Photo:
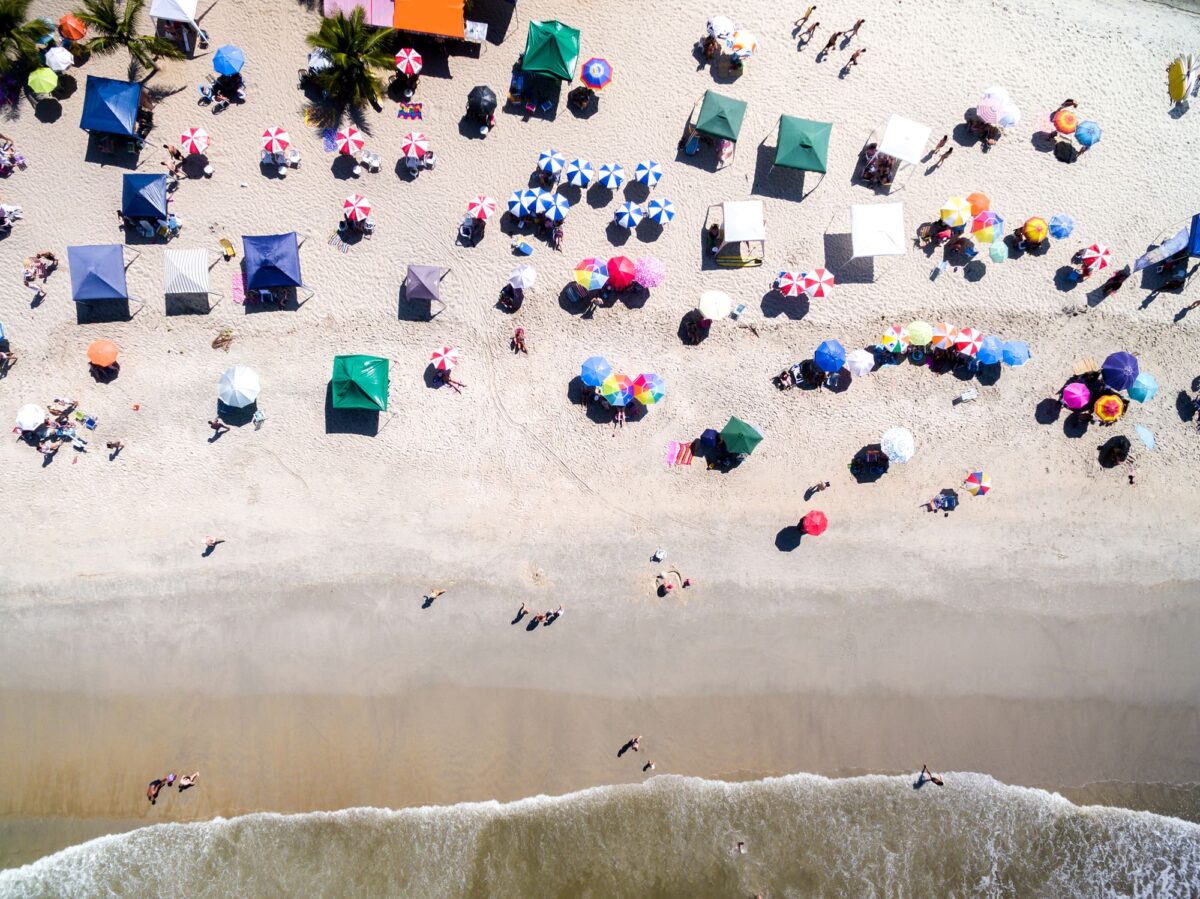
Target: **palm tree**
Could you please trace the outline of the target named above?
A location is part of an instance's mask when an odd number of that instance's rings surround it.
[[[38,65],[39,41],[49,35],[51,28],[42,20],[26,20],[31,0],[0,0],[0,73],[6,73],[17,67],[34,67]]]
[[[94,31],[95,35],[87,40],[85,46],[92,53],[99,55],[108,55],[123,47],[127,49],[135,62],[147,69],[157,70],[156,57],[182,58],[184,54],[172,43],[157,36],[139,34],[137,24],[145,4],[145,0],[124,0],[123,9],[118,7],[119,0],[82,0],[81,9],[74,14]]]
[[[394,67],[394,57],[390,48],[392,29],[373,29],[365,25],[363,8],[359,6],[354,9],[348,18],[340,9],[335,18],[323,18],[319,30],[307,36],[307,42],[313,48],[326,50],[333,64],[317,74],[315,79],[323,91],[336,102],[356,109],[368,103],[378,108],[377,100],[384,90],[383,80],[371,70],[386,70]]]

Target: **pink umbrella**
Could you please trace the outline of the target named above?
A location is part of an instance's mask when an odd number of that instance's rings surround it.
[[[973,357],[978,353],[983,341],[983,334],[976,329],[969,327],[963,327],[958,330],[955,342],[955,349],[964,354]]]
[[[181,137],[181,145],[185,154],[200,154],[205,152],[210,145],[210,137],[204,129],[197,127],[192,127],[184,131]]]
[[[357,153],[363,150],[365,143],[360,131],[352,126],[348,126],[346,129],[337,131],[335,138],[337,148],[340,154],[351,155]]]
[[[402,137],[401,147],[401,151],[406,158],[413,158],[420,159],[424,157],[429,150],[428,139],[424,133],[411,132]]]
[[[1110,250],[1106,246],[1098,244],[1093,244],[1083,250],[1082,259],[1084,266],[1093,271],[1099,271],[1109,266],[1110,262]]]
[[[784,296],[793,297],[799,297],[803,291],[803,274],[786,271],[780,273],[777,279],[777,288]]]
[[[411,76],[415,76],[419,74],[422,69],[423,63],[422,57],[416,50],[409,48],[404,48],[395,54],[395,61],[397,69],[404,74]]]
[[[803,290],[812,299],[830,297],[835,281],[833,274],[822,268],[817,268],[812,271],[803,274]]]
[[[459,364],[458,350],[450,346],[442,346],[431,353],[430,360],[435,369],[449,371]]]
[[[1087,408],[1089,406],[1091,399],[1090,391],[1085,384],[1078,382],[1073,382],[1068,384],[1064,387],[1062,396],[1063,402],[1069,409],[1076,410]]]
[[[476,219],[483,220],[487,220],[491,215],[495,213],[497,206],[496,202],[493,198],[481,195],[476,197],[468,203],[468,215]]]
[[[1004,105],[995,98],[985,98],[976,106],[976,113],[981,120],[988,124],[994,125],[998,123],[1004,110]]]
[[[262,147],[264,151],[272,153],[278,153],[287,149],[290,144],[290,138],[287,131],[281,127],[267,128],[262,135]]]
[[[344,215],[352,221],[364,221],[370,214],[372,208],[369,200],[363,196],[358,194],[354,194],[345,199],[343,205]]]

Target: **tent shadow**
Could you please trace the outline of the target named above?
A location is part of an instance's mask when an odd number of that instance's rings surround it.
[[[324,410],[325,434],[351,434],[370,437],[377,436],[379,429],[379,413],[375,411],[334,409],[332,394],[332,380],[327,385]]]
[[[761,310],[764,318],[775,318],[782,315],[791,320],[797,321],[802,319],[808,314],[810,306],[808,297],[804,295],[794,298],[790,298],[785,296],[777,290],[771,289],[763,295],[761,302]]]
[[[757,148],[754,176],[749,194],[784,200],[802,201],[805,197],[806,172],[784,167],[776,168],[774,163],[775,147],[760,143]]]
[[[469,10],[472,20],[486,23],[488,27],[487,36],[488,43],[498,46],[504,41],[515,13],[516,4],[508,0],[474,0]]]
[[[873,257],[853,258],[852,237],[849,233],[827,233],[823,235],[825,267],[835,270],[839,284],[869,284],[874,282],[875,278]]]
[[[775,547],[781,552],[789,553],[798,548],[801,544],[803,536],[803,530],[797,525],[789,525],[779,530],[775,538]]]
[[[112,136],[115,150],[111,153],[101,152],[99,148],[102,136],[96,133],[90,133],[88,140],[87,149],[85,155],[85,162],[98,164],[102,166],[111,166],[131,171],[135,171],[138,167],[139,161],[139,151],[127,152],[128,145],[132,143],[136,146],[134,139]]]
[[[77,324],[98,324],[130,321],[132,317],[129,301],[118,299],[92,302],[75,302]]]
[[[187,294],[165,294],[165,312],[166,316],[187,315],[207,315],[211,310],[211,304],[210,295],[206,293],[191,293]]]
[[[401,321],[424,322],[432,321],[434,314],[432,308],[432,300],[424,299],[408,299],[404,285],[401,285],[398,298],[397,317]]]

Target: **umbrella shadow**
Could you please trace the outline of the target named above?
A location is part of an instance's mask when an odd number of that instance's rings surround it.
[[[218,399],[216,406],[216,416],[232,427],[244,427],[252,422],[258,407],[256,401],[252,402],[246,406],[240,407],[230,406]]]
[[[1039,424],[1048,425],[1057,422],[1061,415],[1062,409],[1062,403],[1057,398],[1051,397],[1047,397],[1039,402],[1035,411],[1035,419]]]
[[[1196,417],[1197,408],[1196,404],[1192,398],[1186,391],[1181,390],[1177,393],[1175,405],[1177,414],[1182,422],[1189,423]]]
[[[702,326],[703,316],[698,310],[694,309],[684,314],[680,321],[677,334],[683,344],[693,346],[698,345],[706,340],[711,329],[707,329]]]
[[[1066,416],[1063,422],[1063,431],[1065,436],[1071,439],[1078,439],[1085,435],[1088,430],[1090,425],[1091,417],[1086,411],[1073,411]]]
[[[1062,292],[1068,292],[1074,290],[1080,283],[1077,277],[1074,277],[1076,271],[1074,267],[1070,265],[1064,265],[1057,268],[1054,278],[1054,282],[1057,289]]]
[[[50,124],[57,121],[61,118],[63,111],[62,106],[58,99],[51,97],[42,100],[36,103],[34,113],[35,117],[38,121],[46,124]]]
[[[338,153],[333,160],[330,167],[332,175],[339,180],[351,180],[355,179],[354,169],[358,166],[357,162],[352,156],[342,153]]]
[[[582,315],[589,310],[590,305],[582,299],[575,283],[571,282],[563,287],[558,296],[558,303],[560,308],[573,315]]]
[[[612,190],[595,180],[589,188],[585,196],[585,200],[590,208],[597,209],[603,208],[611,203],[616,198],[616,193]]]
[[[610,243],[614,246],[623,246],[629,241],[632,231],[621,226],[614,221],[611,221],[606,228],[606,235]]]
[[[777,549],[781,552],[790,553],[800,546],[804,535],[802,529],[797,525],[788,525],[778,531],[774,541]]]
[[[849,464],[849,471],[857,483],[862,484],[875,483],[887,472],[890,464],[888,459],[882,452],[880,444],[876,443],[863,446],[854,456]]]
[[[647,217],[642,220],[634,230],[637,237],[640,242],[654,242],[663,234],[664,230],[663,226]]]
[[[776,289],[772,288],[763,295],[761,302],[761,310],[764,318],[775,318],[782,315],[791,320],[797,321],[803,319],[810,310],[809,298],[805,294],[798,297],[788,297]]]

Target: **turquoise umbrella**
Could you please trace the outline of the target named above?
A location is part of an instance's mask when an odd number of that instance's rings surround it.
[[[1158,392],[1159,386],[1155,378],[1147,373],[1139,372],[1128,392],[1131,399],[1143,403],[1154,398]]]

